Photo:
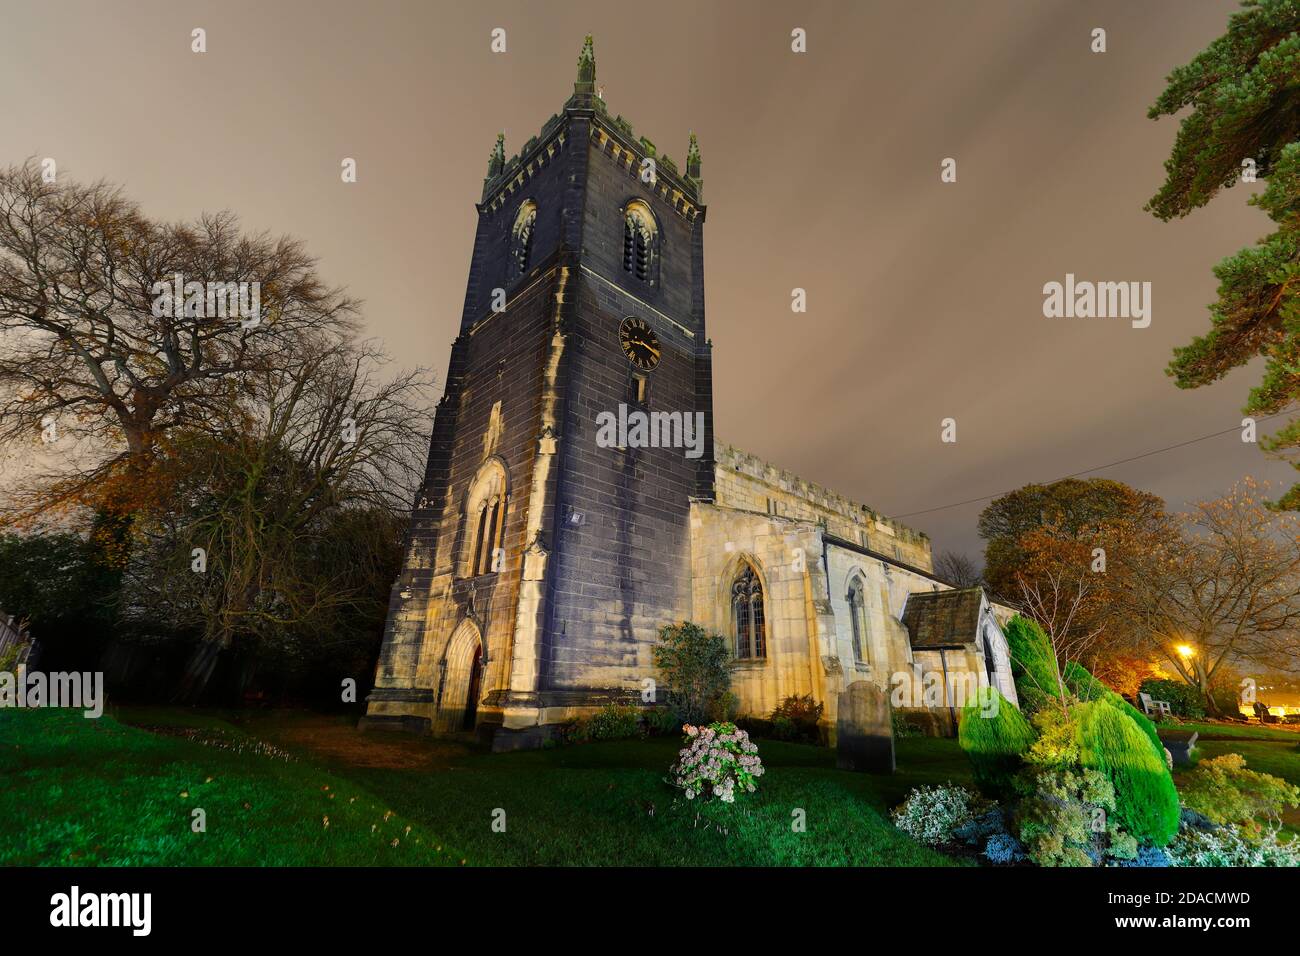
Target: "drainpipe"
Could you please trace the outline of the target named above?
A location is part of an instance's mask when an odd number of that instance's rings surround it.
[[[946,649],[941,647],[939,650],[943,677],[945,702],[948,706],[952,726],[955,734],[958,728],[958,724],[951,698],[949,687],[949,681],[946,663]]]

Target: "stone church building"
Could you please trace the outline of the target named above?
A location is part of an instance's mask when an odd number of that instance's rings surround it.
[[[701,156],[693,134],[683,169],[608,110],[595,82],[595,57],[589,36],[580,54],[575,89],[561,110],[509,161],[499,136],[483,184],[464,308],[433,430],[425,478],[414,511],[403,569],[396,583],[365,723],[441,734],[475,730],[499,749],[538,745],[556,725],[615,701],[638,703],[655,672],[652,655],[662,625],[690,619],[726,637],[735,656],[732,686],[742,713],[765,716],[788,695],[811,694],[826,705],[825,721],[833,729],[838,691],[854,681],[869,680],[892,692],[895,704],[932,718],[936,732],[949,731],[963,685],[993,683],[1015,701],[1000,610],[978,588],[959,591],[934,576],[928,538],[863,506],[717,441],[713,436],[712,351],[705,320]],[[620,418],[616,439],[602,438],[601,422]]]

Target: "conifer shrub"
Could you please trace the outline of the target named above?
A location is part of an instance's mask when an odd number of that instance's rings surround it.
[[[1247,769],[1245,757],[1234,753],[1202,761],[1186,780],[1182,789],[1182,798],[1185,806],[1216,825],[1235,824],[1247,839],[1258,839],[1281,828],[1283,815],[1287,808],[1300,807],[1300,789],[1281,778]]]
[[[1082,767],[1100,772],[1111,782],[1115,792],[1115,814],[1121,826],[1140,842],[1164,847],[1179,829],[1179,797],[1164,759],[1156,756],[1148,739],[1134,720],[1108,698],[1101,701],[1078,705],[1074,711]]]
[[[1009,796],[1013,791],[1013,779],[1021,768],[1024,755],[1034,743],[1036,734],[1024,716],[993,687],[984,687],[971,696],[961,713],[958,736],[960,746],[972,763],[976,785],[986,794],[996,798]]]
[[[1008,623],[1004,631],[1008,644],[1016,690],[1022,706],[1032,712],[1050,704],[1059,695],[1055,656],[1046,634],[1035,621],[1017,614]]]
[[[1058,708],[1054,709],[1048,708],[1033,714],[1031,718],[1037,738],[1024,757],[1027,777],[1042,772],[1075,771],[1079,769],[1079,748],[1075,724]],[[1033,790],[1032,782],[1025,789]]]
[[[1060,705],[1059,698],[1048,694],[1033,687],[1027,686],[1023,688],[1017,684],[1017,694],[1021,708],[1026,713],[1031,715],[1055,708],[1059,709]]]
[[[1113,693],[1109,688],[1094,676],[1084,667],[1076,661],[1069,661],[1064,668],[1063,678],[1068,688],[1079,700],[1084,702],[1099,700]]]
[[[1138,852],[1138,840],[1123,828],[1117,818],[1115,789],[1105,774],[1095,769],[1041,771],[1033,776],[1034,791],[1019,803],[1014,814],[1016,830],[1026,855],[1039,866],[1089,867],[1134,858]]]
[[[1154,724],[1147,716],[1095,677],[1085,667],[1071,660],[1064,669],[1063,678],[1068,688],[1080,702],[1108,701],[1128,715],[1151,741],[1157,756],[1164,761],[1165,749]]]
[[[1007,833],[997,833],[990,837],[983,851],[985,856],[993,864],[1008,864],[1016,862],[1024,858],[1023,848],[1016,838]]]
[[[1163,743],[1160,739],[1154,723],[1143,713],[1123,698],[1117,694],[1110,692],[1104,699],[1119,709],[1133,720],[1151,742],[1156,755],[1161,762],[1165,762],[1165,755],[1166,751]]]

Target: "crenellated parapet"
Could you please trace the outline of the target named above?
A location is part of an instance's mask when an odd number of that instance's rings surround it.
[[[719,505],[823,523],[831,534],[928,571],[932,568],[931,548],[928,536],[845,496],[724,443],[716,442],[715,447],[717,497]]]

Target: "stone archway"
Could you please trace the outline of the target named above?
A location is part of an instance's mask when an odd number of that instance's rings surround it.
[[[441,663],[442,674],[439,702],[439,724],[441,730],[451,732],[473,729],[477,716],[477,709],[482,693],[482,665],[483,650],[480,632],[472,620],[467,618],[460,623],[449,641]]]

